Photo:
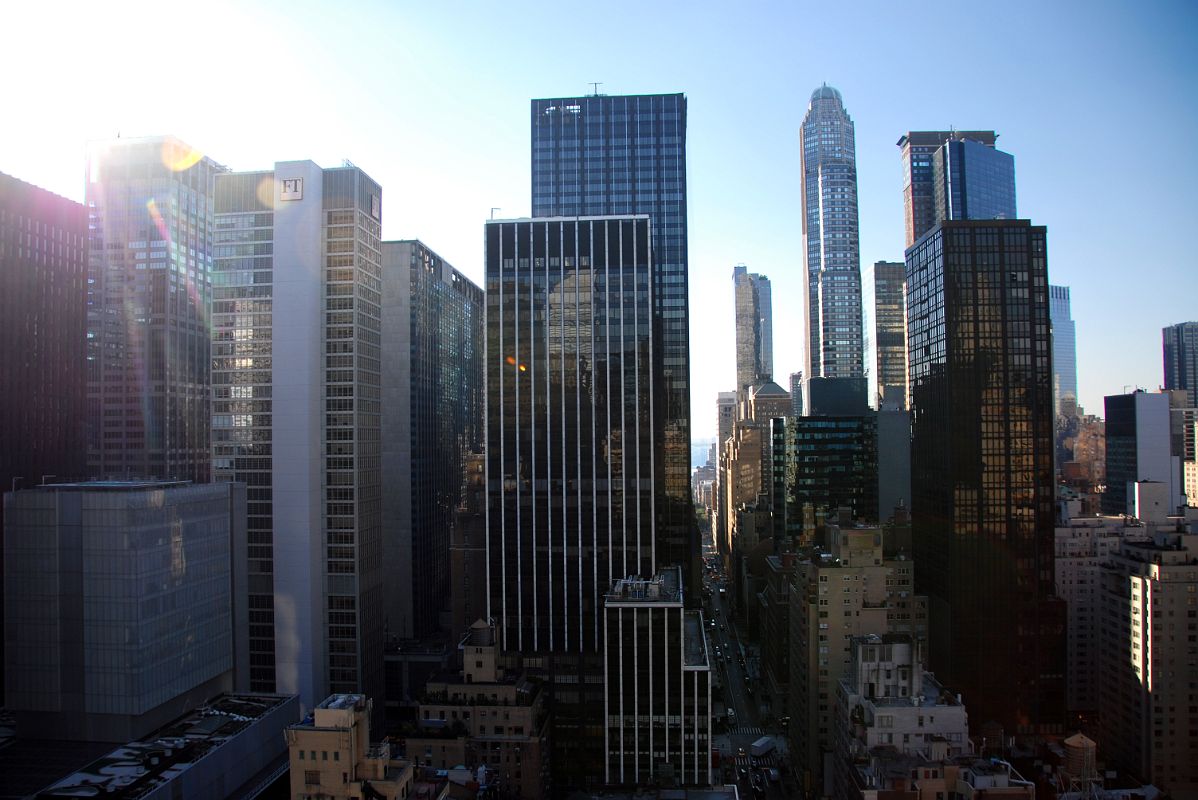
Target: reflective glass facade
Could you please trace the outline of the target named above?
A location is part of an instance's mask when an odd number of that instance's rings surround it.
[[[991,148],[995,146],[997,135],[994,131],[911,131],[901,136],[897,143],[902,152],[904,217],[905,221],[905,247],[909,247],[930,230],[943,215],[938,215],[936,208],[933,163],[934,154],[943,147],[946,141],[953,138],[965,139]]]
[[[172,136],[143,139],[119,139],[93,147],[89,154],[85,204],[89,216],[88,336],[88,470],[98,477],[156,477],[209,481],[210,359],[209,316],[212,296],[213,220],[212,191],[214,176],[225,169]]]
[[[689,599],[699,599],[700,547],[690,499],[690,419],[688,274],[686,159],[687,99],[681,94],[624,96],[591,96],[531,101],[532,213],[534,217],[592,215],[648,214],[653,235],[655,344],[661,356],[659,400],[663,408],[663,426],[658,444],[664,464],[663,485],[658,501],[656,527],[661,549],[657,564],[683,564]]]
[[[1008,733],[1060,731],[1063,716],[1064,612],[1053,588],[1054,516],[1052,376],[1045,228],[1018,221],[951,221],[933,230],[906,253],[912,431],[912,520],[918,591],[930,595],[931,666],[946,684],[960,689],[973,719],[1001,721]]]
[[[860,377],[864,375],[856,161],[855,156],[855,130],[838,91],[825,85],[813,92],[800,132],[805,266],[803,302],[808,333],[804,355],[804,374],[808,377]]]
[[[934,153],[932,159],[935,223],[950,220],[1016,219],[1017,215],[1013,156],[981,143],[957,137],[948,141]]]
[[[487,537],[489,616],[497,622],[500,647],[524,669],[549,677],[554,718],[553,771],[559,786],[592,784],[603,776],[603,598],[614,581],[629,575],[651,575],[664,556],[653,527],[662,503],[664,463],[660,446],[663,428],[662,357],[654,331],[654,267],[648,216],[492,222],[486,225]]]
[[[244,534],[244,487],[233,485],[139,484],[102,483],[59,486],[15,493],[6,500],[8,573],[5,635],[9,643],[8,708],[17,712],[25,735],[41,738],[123,740],[139,737],[217,692],[233,688],[235,607],[234,545]]]
[[[465,500],[465,474],[471,454],[482,452],[483,420],[483,290],[418,240],[383,242],[383,337],[390,345],[383,351],[383,468],[391,488],[383,495],[384,555],[388,571],[387,628],[389,637],[418,638],[434,632],[450,602],[450,544],[458,538],[459,510]]]

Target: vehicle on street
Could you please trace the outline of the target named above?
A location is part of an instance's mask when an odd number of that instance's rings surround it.
[[[767,771],[767,776],[771,782],[776,782],[780,780],[780,774],[778,768],[769,768]]]
[[[775,742],[771,736],[762,736],[751,744],[750,753],[755,757],[760,757],[765,755],[772,751],[775,747]]]
[[[735,722],[736,718],[736,714],[733,708],[729,707],[727,710],[727,716],[730,723]]]

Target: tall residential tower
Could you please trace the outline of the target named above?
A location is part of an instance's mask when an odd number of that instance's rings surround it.
[[[808,332],[804,356],[804,373],[808,380],[819,377],[858,378],[864,375],[857,185],[854,124],[845,109],[839,91],[825,84],[813,92],[800,130],[803,212],[802,225],[805,261],[805,289],[802,298]]]
[[[1049,285],[1050,317],[1052,325],[1054,410],[1058,417],[1063,414],[1076,415],[1077,395],[1076,344],[1075,324],[1071,317],[1069,287]]]

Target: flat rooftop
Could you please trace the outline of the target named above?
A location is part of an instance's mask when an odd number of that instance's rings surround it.
[[[709,666],[708,662],[701,613],[697,611],[685,611],[684,616],[684,666]]]
[[[192,485],[192,481],[182,480],[129,480],[125,481],[107,480],[105,481],[87,481],[45,484],[28,488],[40,490],[61,491],[131,491],[170,488]]]
[[[164,785],[204,758],[208,753],[226,743],[250,725],[290,699],[287,695],[241,695],[227,694],[220,696],[141,740],[120,746],[37,793],[37,798],[82,797],[102,796],[114,800],[135,800]]]

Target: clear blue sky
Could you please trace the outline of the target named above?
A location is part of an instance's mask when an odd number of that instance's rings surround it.
[[[1192,2],[822,3],[803,2],[380,3],[215,2],[7,3],[0,12],[5,121],[0,127],[0,170],[81,200],[84,144],[90,139],[172,132],[235,170],[263,168],[278,160],[310,158],[328,167],[348,157],[384,185],[384,236],[418,237],[481,283],[482,225],[494,205],[504,218],[529,214],[528,99],[586,93],[594,80],[606,94],[685,91],[689,99],[689,214],[694,438],[715,434],[715,393],[734,384],[731,268],[740,261],[774,281],[775,374],[781,382],[800,365],[799,272],[802,268],[797,133],[811,90],[824,81],[840,89],[856,124],[863,263],[902,258],[903,234],[898,136],[909,129],[996,129],[1000,147],[1015,155],[1019,214],[1048,227],[1050,279],[1072,287],[1081,402],[1101,415],[1103,396],[1129,385],[1155,388],[1161,381],[1160,327],[1198,317],[1198,272],[1191,238],[1198,201],[1198,4]]]

